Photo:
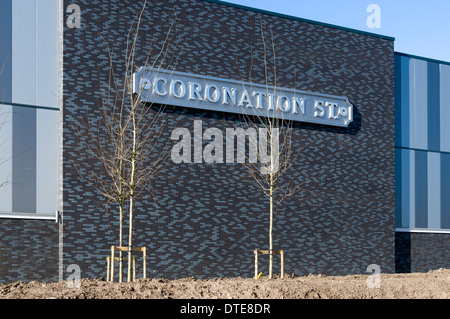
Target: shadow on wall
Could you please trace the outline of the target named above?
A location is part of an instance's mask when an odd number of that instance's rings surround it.
[[[242,123],[244,124],[247,121],[252,119],[249,115],[246,121],[241,114],[227,113],[212,111],[206,111],[184,107],[174,106],[163,106],[156,104],[148,105],[156,112],[161,112],[169,114],[181,115],[182,114],[187,117],[192,117],[195,119],[210,119],[223,120]],[[349,135],[356,135],[361,129],[362,117],[356,106],[353,104],[353,120],[347,128],[311,123],[301,122],[294,122],[292,127],[296,129],[303,129],[317,131],[321,131],[331,133]],[[260,119],[256,119],[254,123],[260,123]]]
[[[411,233],[396,233],[395,240],[395,273],[411,273]]]

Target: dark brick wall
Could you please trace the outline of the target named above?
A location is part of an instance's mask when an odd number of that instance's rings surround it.
[[[58,238],[59,230],[58,225],[55,221],[39,220],[0,219],[0,283],[6,283],[16,281],[29,281],[33,280],[42,281],[58,281],[58,255],[59,242]]]
[[[450,268],[450,254],[448,248],[450,244],[450,234],[428,233],[414,233],[398,232],[396,235],[396,272],[404,273],[415,272],[424,272],[441,268]]]
[[[171,40],[165,60],[159,59],[163,67],[204,75],[265,83],[263,42],[261,36],[261,24],[268,45],[269,83],[273,84],[273,75],[270,33],[272,29],[276,58],[277,84],[282,87],[347,96],[356,109],[355,120],[347,129],[333,128],[317,125],[295,124],[294,142],[299,148],[310,142],[291,174],[300,171],[299,183],[306,180],[301,192],[278,207],[275,218],[274,247],[286,251],[286,273],[304,274],[317,273],[340,275],[365,272],[368,265],[379,264],[382,272],[395,272],[394,197],[394,67],[393,44],[390,40],[258,13],[223,5],[196,0],[171,0],[167,1],[150,1],[143,18],[137,51],[137,64],[142,63],[152,45],[151,60],[155,60],[176,13],[176,27],[170,33]],[[266,249],[268,245],[268,202],[254,184],[244,181],[246,169],[238,164],[174,164],[170,162],[153,182],[157,211],[150,195],[138,201],[134,239],[135,245],[149,247],[148,266],[150,276],[171,278],[190,276],[200,277],[233,276],[253,276],[253,252],[255,248]],[[105,258],[111,245],[117,243],[118,232],[116,206],[106,210],[103,198],[80,177],[76,167],[83,172],[97,168],[82,143],[83,119],[99,117],[100,90],[107,79],[109,63],[107,45],[112,49],[116,75],[122,74],[126,36],[132,19],[140,10],[140,1],[94,0],[79,0],[82,11],[82,28],[64,30],[64,265],[79,264],[82,277],[98,277],[106,274]],[[238,120],[236,116],[187,110],[181,115],[179,109],[165,114],[168,126],[162,139],[168,139],[174,127],[191,127],[195,119],[203,119],[203,128],[216,127],[222,130],[236,126]],[[267,263],[259,267],[267,275]]]

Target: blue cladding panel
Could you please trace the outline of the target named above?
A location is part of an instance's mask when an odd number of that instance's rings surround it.
[[[406,228],[410,227],[410,211],[411,203],[410,199],[411,195],[410,184],[411,186],[410,163],[410,159],[413,152],[409,150],[403,150],[402,148],[401,152],[402,156],[401,157],[402,161],[401,166],[401,172],[402,206],[401,214],[402,216],[402,223],[401,227],[405,227]]]
[[[12,65],[11,61],[12,51],[12,0],[1,0],[0,3],[0,72],[0,102],[11,102],[12,96]]]
[[[395,66],[394,71],[395,77],[394,75],[395,81],[395,138],[395,146],[402,146],[402,132],[401,128],[402,128],[401,124],[402,114],[402,96],[401,92],[402,82],[402,70],[401,63],[402,57],[398,55],[395,55]]]
[[[427,216],[428,208],[428,190],[427,161],[427,152],[421,151],[416,151],[415,154],[415,228],[426,228],[428,224],[428,214]]]
[[[402,196],[403,192],[402,191],[402,173],[401,169],[402,159],[402,149],[396,149],[395,152],[395,208],[396,212],[395,219],[396,227],[402,227]]]
[[[443,153],[441,156],[441,228],[446,229],[450,229],[450,154]]]

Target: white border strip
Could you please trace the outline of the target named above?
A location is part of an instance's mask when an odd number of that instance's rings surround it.
[[[407,229],[409,228],[396,228],[395,231],[398,232],[420,233],[437,233],[446,234],[450,234],[450,230],[433,229],[417,228]]]
[[[58,221],[58,212],[52,214],[32,213],[16,213],[12,212],[10,213],[0,213],[0,219],[24,219],[45,220],[51,220]]]

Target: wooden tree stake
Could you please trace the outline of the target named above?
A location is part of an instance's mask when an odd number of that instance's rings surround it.
[[[271,254],[270,250],[254,250],[255,258],[255,272],[254,279],[258,279],[258,253],[265,254]],[[272,254],[277,254],[281,256],[281,279],[285,278],[284,277],[284,250],[279,250],[281,251],[272,251]]]

